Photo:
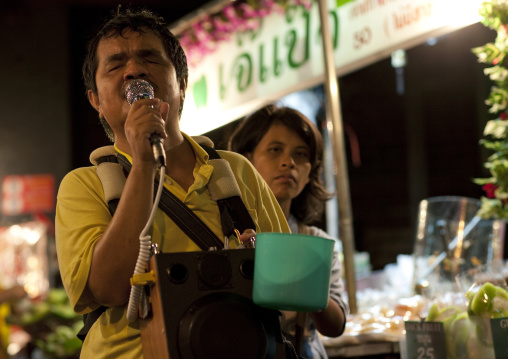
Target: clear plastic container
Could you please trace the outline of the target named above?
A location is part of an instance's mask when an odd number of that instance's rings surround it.
[[[503,255],[505,223],[503,220],[484,220],[476,216],[481,204],[480,200],[471,198],[454,196],[442,196],[428,198],[420,202],[414,249],[413,289],[419,294],[425,293],[429,296],[456,290],[455,279],[458,274],[482,266],[491,264],[497,260],[501,260]]]

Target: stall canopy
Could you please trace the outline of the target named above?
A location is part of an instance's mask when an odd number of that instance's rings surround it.
[[[347,292],[351,313],[356,313],[356,293],[353,258],[354,252],[351,211],[344,146],[337,77],[387,57],[396,51],[406,49],[478,21],[481,0],[319,0],[314,2],[310,0],[276,1],[251,0],[246,2],[213,1],[170,27],[179,38],[186,52],[190,65],[187,95],[181,122],[181,129],[191,135],[203,134],[244,116],[261,105],[289,94],[321,84],[325,84],[326,96],[327,125],[334,155],[336,184],[339,207],[339,232],[343,244]]]
[[[325,77],[324,53],[321,38],[318,2],[308,1],[309,10],[304,6],[287,6],[284,13],[280,12],[281,7],[271,6],[266,11],[250,12],[246,10],[230,12],[224,10],[234,7],[232,1],[214,1],[170,27],[180,38],[191,63],[187,95],[181,125],[183,131],[192,135],[201,134],[217,128],[243,116],[260,105],[288,94],[324,83]],[[481,0],[327,0],[329,29],[332,39],[335,68],[338,76],[351,72],[388,56],[397,49],[405,49],[479,21],[478,11]],[[263,5],[263,0],[249,1]],[[279,1],[290,4],[299,1]],[[230,32],[236,26],[240,31]]]

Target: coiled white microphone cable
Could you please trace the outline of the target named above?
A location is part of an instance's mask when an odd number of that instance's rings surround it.
[[[141,233],[139,238],[140,242],[140,249],[133,276],[139,275],[145,272],[147,264],[150,258],[151,252],[151,237],[148,233],[154,219],[158,206],[162,192],[165,173],[166,161],[164,149],[162,145],[162,141],[159,136],[153,134],[150,138],[155,159],[159,165],[160,175],[159,185],[150,216],[145,227]],[[154,90],[152,86],[148,81],[141,79],[133,79],[128,85],[125,92],[127,102],[131,105],[135,101],[148,98],[154,99]],[[137,320],[138,316],[139,304],[141,300],[143,285],[132,284],[127,311],[127,319],[131,322]]]
[[[162,193],[165,173],[165,166],[160,166],[160,176],[159,185],[150,216],[139,238],[140,242],[140,249],[133,276],[144,273],[151,254],[151,237],[148,233],[154,219]],[[130,295],[127,312],[127,319],[132,322],[138,319],[139,304],[141,300],[143,285],[132,285]]]

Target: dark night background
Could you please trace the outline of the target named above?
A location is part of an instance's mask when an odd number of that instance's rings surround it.
[[[471,49],[494,40],[496,34],[479,23],[439,38],[434,46],[425,43],[407,50],[407,65],[404,69],[405,93],[399,96],[396,91],[396,75],[389,57],[339,78],[343,120],[358,136],[361,154],[361,166],[355,167],[349,162],[349,176],[353,213],[356,250],[369,252],[374,270],[396,261],[397,254],[410,254],[413,249],[416,211],[419,201],[427,197],[449,195],[481,198],[481,188],[472,182],[473,178],[487,176],[483,163],[488,155],[479,144],[486,121],[490,119],[485,101],[491,85]],[[94,148],[108,143],[95,113],[85,96],[80,71],[86,39],[118,3],[111,1],[26,1],[0,2],[0,76],[0,112],[2,128],[0,132],[0,178],[10,174],[53,173],[58,184],[65,174],[76,167],[89,165],[88,156]],[[207,1],[147,1],[141,3],[164,17],[168,23],[173,23]],[[218,142],[227,137],[232,126],[211,133]],[[16,218],[0,217],[3,224],[12,223]],[[140,3],[130,2],[134,7]]]

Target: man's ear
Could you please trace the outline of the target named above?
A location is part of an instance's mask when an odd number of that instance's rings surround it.
[[[97,94],[91,90],[88,90],[88,98],[91,105],[96,109],[99,114],[99,118],[100,117],[102,116],[100,107],[100,102]]]
[[[185,99],[185,93],[187,88],[188,80],[188,76],[187,76],[181,80],[180,83],[180,99],[182,104]]]

